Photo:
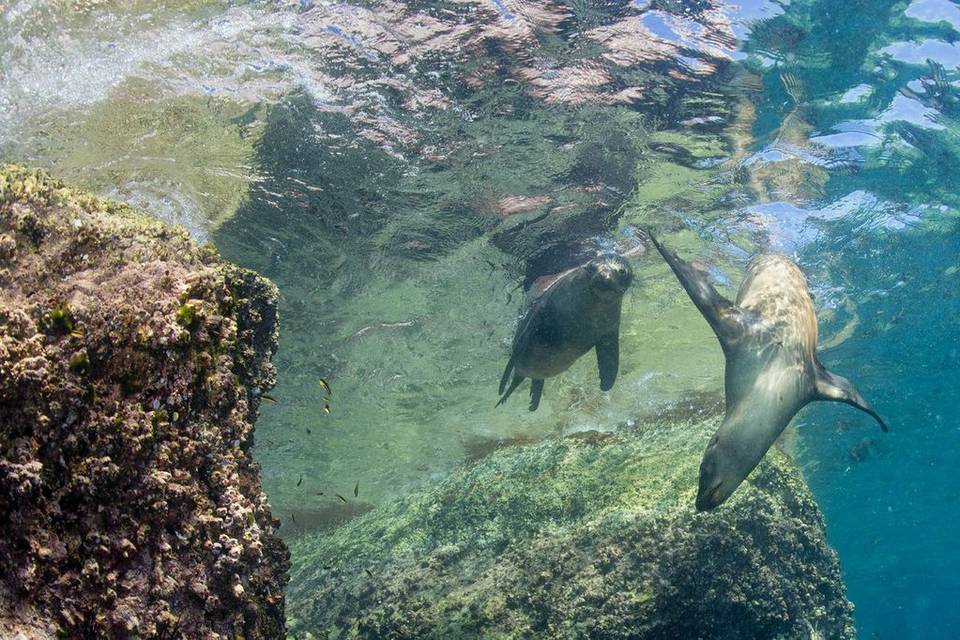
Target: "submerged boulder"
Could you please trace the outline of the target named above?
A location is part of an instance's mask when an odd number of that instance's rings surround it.
[[[586,432],[533,445],[500,450],[452,475],[434,487],[374,511],[334,531],[301,538],[292,545],[294,564],[288,598],[289,625],[295,638],[733,638],[853,638],[852,607],[846,597],[835,553],[825,542],[822,514],[789,456],[774,449],[726,505],[706,514],[693,511],[700,455],[721,417],[678,414],[609,434]]]
[[[277,346],[277,290],[271,283],[192,244],[184,232],[166,227],[123,206],[71,189],[44,174],[9,165],[0,166],[0,523],[0,627],[5,637],[55,635],[82,638],[278,638],[284,635],[284,591],[289,555],[279,537],[250,452],[260,393],[276,380],[271,358]]]

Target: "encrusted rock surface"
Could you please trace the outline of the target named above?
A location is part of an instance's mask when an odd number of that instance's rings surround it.
[[[503,449],[448,477],[437,486],[370,513],[333,532],[304,537],[293,544],[294,564],[288,598],[289,625],[294,638],[686,638],[735,639],[853,638],[852,607],[846,597],[835,553],[825,542],[822,515],[797,469],[786,455],[775,448],[727,504],[700,515],[693,508],[700,454],[719,421],[719,416],[675,416],[608,434],[587,432],[530,446]]]
[[[170,229],[125,207],[69,188],[43,174],[7,164],[0,167],[0,524],[0,630],[15,637],[17,628],[30,638],[47,633],[76,638],[283,638],[288,552],[275,533],[275,523],[249,453],[260,392],[272,386],[276,375],[270,361],[277,344],[277,290],[268,280],[224,262],[214,251],[195,247],[182,231]]]

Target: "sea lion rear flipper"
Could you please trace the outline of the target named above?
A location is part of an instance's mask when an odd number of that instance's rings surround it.
[[[536,411],[539,405],[544,386],[544,379],[534,379],[531,383],[529,411]]]
[[[613,333],[602,337],[595,346],[600,380],[600,387],[602,391],[608,391],[613,387],[618,373],[619,359],[619,337],[618,333]]]
[[[678,257],[676,253],[661,245],[651,233],[644,232],[669,265],[692,300],[709,324],[726,350],[728,343],[735,341],[743,335],[747,328],[742,318],[743,314],[739,308],[721,295],[701,272],[685,261]]]
[[[501,380],[499,385],[498,394],[503,395],[505,389],[508,381],[510,379],[510,375],[514,368],[514,361],[512,355],[508,362],[502,375]]]
[[[495,407],[498,407],[503,404],[510,396],[513,392],[525,378],[525,377],[518,374],[515,374],[509,387],[501,396]],[[508,364],[508,368],[512,368],[512,366]],[[501,384],[501,389],[503,388]]]
[[[816,398],[822,400],[844,402],[861,410],[873,417],[880,425],[883,431],[887,432],[889,429],[885,422],[866,400],[862,396],[853,384],[847,379],[831,373],[820,365],[816,379]]]

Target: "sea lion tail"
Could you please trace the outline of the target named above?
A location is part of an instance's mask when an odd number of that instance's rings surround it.
[[[832,373],[821,366],[817,372],[816,383],[816,398],[822,400],[844,402],[865,412],[877,421],[884,432],[888,432],[889,428],[883,419],[862,396],[853,384],[847,379]]]

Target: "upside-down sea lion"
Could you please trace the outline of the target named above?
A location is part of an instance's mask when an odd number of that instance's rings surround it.
[[[810,401],[825,400],[845,402],[871,415],[886,432],[886,424],[849,381],[826,370],[816,356],[818,329],[814,308],[805,277],[797,265],[784,256],[762,255],[751,262],[734,305],[719,294],[704,275],[662,245],[650,234],[651,241],[667,262],[720,341],[725,357],[725,388],[726,410],[723,422],[709,443],[701,463],[696,509],[702,511],[712,509],[725,501],[756,466],[796,413]]]
[[[632,271],[626,260],[618,254],[610,252],[602,254],[586,263],[563,274],[536,299],[519,323],[513,342],[511,355],[500,381],[498,406],[504,402],[525,378],[532,378],[529,410],[534,411],[539,405],[545,378],[557,375],[565,370],[592,347],[596,349],[601,390],[606,391],[613,386],[618,372],[619,360],[619,331],[622,298],[632,279]],[[507,387],[512,371],[513,379]]]

